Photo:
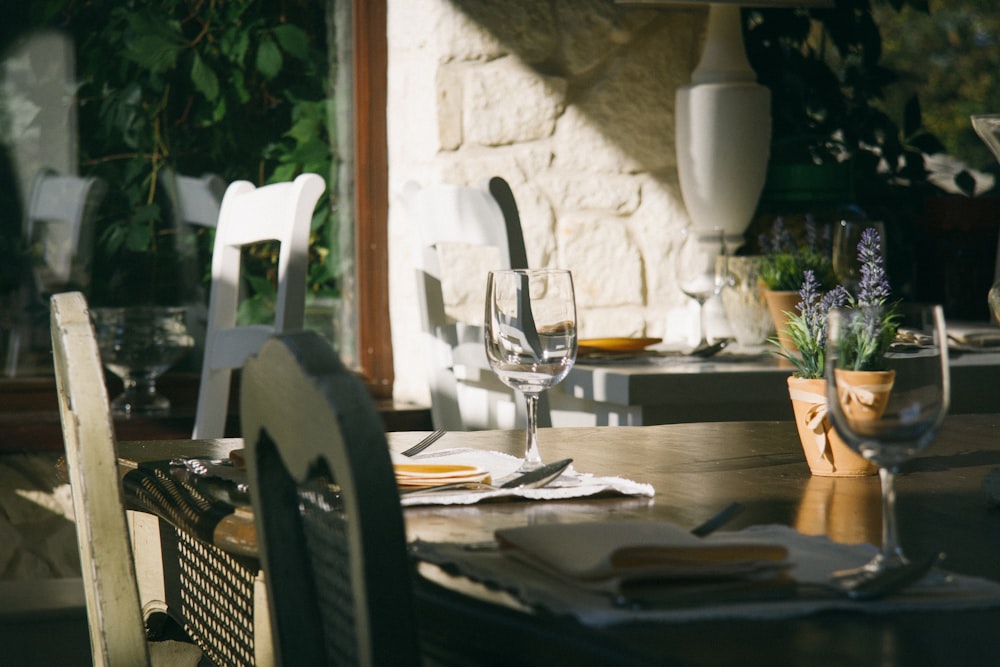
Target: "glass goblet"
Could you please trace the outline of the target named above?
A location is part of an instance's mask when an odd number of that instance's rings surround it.
[[[687,228],[682,231],[684,245],[677,257],[675,268],[675,275],[682,292],[697,302],[699,310],[699,341],[695,349],[700,349],[708,346],[706,311],[705,305],[711,297],[718,296],[729,279],[724,233],[720,230],[704,233]]]
[[[885,357],[885,367],[892,375],[891,386],[880,389],[872,375],[858,375],[858,359],[865,340],[870,341],[885,313],[884,306],[872,306],[853,309],[834,309],[829,314],[826,352],[827,414],[833,427],[849,447],[878,466],[881,484],[882,506],[882,549],[870,562],[858,569],[838,573],[838,577],[858,579],[908,563],[899,543],[895,509],[895,478],[902,465],[927,447],[936,435],[948,410],[950,398],[950,383],[947,340],[944,315],[940,305],[921,308],[919,314],[928,342],[919,348],[896,352],[890,350]],[[879,393],[888,397],[879,402]]]
[[[554,269],[490,271],[487,281],[485,320],[485,341],[486,355],[493,370],[503,383],[525,395],[527,411],[527,424],[525,458],[518,472],[533,470],[542,465],[537,442],[537,410],[539,395],[565,378],[575,362],[577,347],[577,322],[573,281],[570,271]]]
[[[156,379],[181,359],[194,345],[193,337],[188,334],[185,323],[185,309],[181,307],[135,306],[136,307],[94,308],[91,312],[102,361],[107,368],[123,381],[124,392],[111,401],[112,414],[128,417],[135,415],[163,415],[169,413],[170,400],[156,391]]]

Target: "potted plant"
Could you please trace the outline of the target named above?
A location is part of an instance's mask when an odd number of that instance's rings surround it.
[[[878,318],[844,342],[843,354],[851,361],[852,370],[839,372],[849,373],[848,384],[859,388],[859,410],[876,419],[884,409],[893,380],[893,372],[885,370],[885,355],[896,334],[899,316],[896,304],[889,301],[891,295],[881,251],[881,239],[876,229],[870,228],[863,233],[858,246],[861,280],[856,294],[852,294],[839,284],[823,293],[813,270],[806,270],[795,313],[789,313],[785,332],[795,345],[794,350],[773,339],[778,348],[776,353],[794,366],[796,371],[788,378],[789,393],[803,449],[813,474],[827,476],[858,476],[874,474],[876,467],[849,449],[836,433],[826,416],[826,382],[824,378],[825,352],[829,312],[833,308],[878,309]]]
[[[785,349],[795,350],[795,342],[786,332],[788,315],[800,301],[799,287],[803,285],[806,273],[810,272],[817,283],[817,289],[828,290],[835,281],[829,249],[829,228],[819,230],[813,219],[807,217],[804,226],[797,236],[785,223],[783,218],[779,217],[774,220],[769,234],[762,234],[758,241],[762,256],[760,270],[760,280],[764,289],[764,296],[776,328],[779,341]]]

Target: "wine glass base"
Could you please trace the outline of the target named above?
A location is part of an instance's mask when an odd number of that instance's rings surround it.
[[[900,567],[911,562],[903,554],[899,553],[889,556],[880,552],[867,563],[859,567],[834,571],[830,577],[839,584],[850,587],[872,578],[888,570]]]
[[[129,418],[133,416],[164,416],[169,414],[171,405],[169,399],[157,393],[137,395],[126,392],[115,398],[111,403],[111,411],[114,416]]]

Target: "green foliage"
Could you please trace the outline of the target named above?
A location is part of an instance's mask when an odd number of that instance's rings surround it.
[[[65,0],[55,22],[75,38],[77,54],[81,173],[102,177],[111,187],[100,213],[92,301],[97,304],[148,302],[171,304],[190,297],[177,279],[179,263],[197,262],[198,274],[206,277],[212,233],[201,229],[195,245],[175,244],[170,207],[160,181],[165,170],[195,176],[214,171],[228,181],[246,179],[259,185],[292,179],[301,172],[316,172],[328,180],[327,196],[335,197],[330,137],[325,114],[328,101],[325,3],[308,0],[230,0],[224,3],[195,0]],[[310,292],[329,296],[336,293],[338,271],[330,243],[336,238],[334,208],[325,198],[316,209],[311,241]],[[273,247],[261,247],[248,257],[250,291],[259,306],[272,297],[277,258]]]
[[[771,291],[795,291],[800,288],[805,271],[813,271],[820,283],[825,288],[830,286],[836,281],[831,260],[828,256],[815,252],[806,250],[801,252],[767,255],[763,257],[760,270],[760,278]]]
[[[772,161],[793,164],[822,164],[852,160],[854,167],[854,188],[859,202],[866,210],[876,211],[897,188],[927,187],[927,175],[922,155],[940,152],[943,145],[924,127],[920,104],[912,95],[900,109],[901,117],[894,118],[885,102],[885,91],[898,82],[898,74],[882,62],[882,38],[872,13],[870,0],[837,0],[831,9],[798,10],[790,9],[752,10],[746,33],[748,55],[761,83],[770,87],[777,102],[772,110]],[[927,0],[891,0],[891,7],[927,10]]]

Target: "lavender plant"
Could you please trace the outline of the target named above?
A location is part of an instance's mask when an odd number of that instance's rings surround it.
[[[841,367],[857,370],[881,370],[884,366],[884,356],[895,337],[899,322],[898,303],[890,302],[891,290],[880,251],[881,239],[877,231],[872,228],[864,231],[857,248],[861,267],[861,278],[857,294],[852,296],[841,284],[823,293],[813,270],[806,270],[799,294],[801,301],[796,307],[797,313],[785,313],[789,316],[786,332],[798,348],[797,352],[789,351],[775,339],[771,341],[779,347],[776,354],[788,360],[795,366],[798,376],[809,379],[823,378],[824,373],[825,351],[829,313],[832,308],[846,307],[859,311],[861,316],[853,319],[853,328],[842,340],[839,352],[843,363]]]
[[[761,234],[758,240],[758,244],[764,257],[759,275],[769,290],[776,291],[790,291],[799,289],[806,271],[812,271],[816,280],[822,289],[829,289],[835,281],[829,246],[829,227],[824,227],[821,231],[812,216],[806,216],[802,242],[798,242],[788,229],[783,218],[779,217],[774,220],[770,234]]]

